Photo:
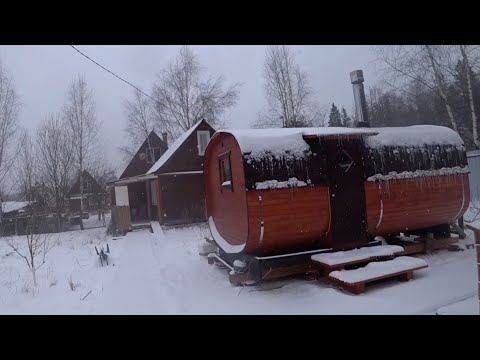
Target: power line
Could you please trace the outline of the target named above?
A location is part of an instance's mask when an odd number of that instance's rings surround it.
[[[106,71],[120,80],[126,83],[130,86],[142,93],[144,95],[156,102],[159,102],[151,96],[147,94],[137,87],[121,77],[117,75],[94,60],[85,54],[83,53],[74,46],[72,45],[68,45],[71,47],[83,56],[85,57]]]

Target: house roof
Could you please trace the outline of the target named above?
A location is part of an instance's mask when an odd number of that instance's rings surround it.
[[[118,185],[127,185],[127,184],[139,182],[151,180],[156,178],[156,176],[152,174],[153,175],[147,174],[141,174],[143,175],[138,175],[126,178],[122,178],[112,182],[109,184]]]
[[[201,120],[191,128],[185,132],[179,137],[170,145],[168,149],[160,158],[147,172],[148,175],[154,173],[160,169],[175,153],[189,137],[199,126],[205,120]]]
[[[23,201],[7,201],[1,203],[1,209],[3,213],[8,213],[14,211],[20,210],[24,208],[29,205],[29,202]]]

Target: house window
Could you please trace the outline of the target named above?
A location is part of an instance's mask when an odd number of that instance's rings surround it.
[[[156,147],[155,149],[154,147],[155,162],[161,157],[162,153],[162,149],[160,147]]]
[[[154,149],[152,148],[147,148],[146,151],[146,157],[147,163],[153,164],[155,162],[155,158]]]
[[[231,169],[230,158],[230,152],[227,153],[219,156],[219,160],[220,180],[220,187],[222,192],[226,189],[230,189],[232,192],[233,190],[232,173]]]
[[[210,132],[208,131],[197,131],[197,136],[198,146],[199,156],[203,156],[206,148],[210,139]]]
[[[87,180],[85,185],[86,187],[86,189],[90,189],[91,187],[91,181],[89,180]]]
[[[157,147],[155,148],[147,148],[146,151],[146,157],[147,163],[153,164],[154,163],[160,158],[161,154],[161,148]]]

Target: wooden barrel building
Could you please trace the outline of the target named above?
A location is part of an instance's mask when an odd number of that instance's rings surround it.
[[[367,245],[376,235],[431,232],[437,234],[449,232],[449,225],[463,215],[469,204],[469,184],[466,150],[459,134],[446,127],[423,125],[418,126],[391,128],[311,128],[275,129],[220,130],[211,139],[204,156],[207,215],[212,236],[229,262],[247,257],[264,257],[322,249],[349,249]]]

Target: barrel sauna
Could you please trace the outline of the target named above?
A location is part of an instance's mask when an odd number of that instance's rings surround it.
[[[403,232],[440,231],[463,215],[469,204],[469,185],[466,149],[457,133],[446,127],[424,125],[418,126],[391,128],[311,128],[275,129],[220,130],[211,139],[205,153],[204,164],[207,216],[213,239],[230,262],[247,257],[264,257],[322,249],[349,249],[365,245],[376,236]]]

